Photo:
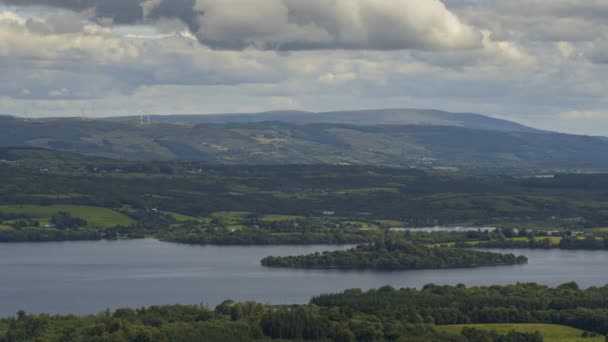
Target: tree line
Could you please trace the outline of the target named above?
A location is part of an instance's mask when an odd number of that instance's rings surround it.
[[[441,247],[431,248],[410,242],[402,238],[387,235],[384,239],[379,239],[372,243],[362,245],[346,250],[319,252],[307,255],[278,257],[270,256],[262,259],[261,265],[272,267],[311,268],[374,269],[416,269],[439,268],[476,267],[482,266],[523,264],[527,262],[527,258],[523,256],[516,256],[512,254],[502,254]]]

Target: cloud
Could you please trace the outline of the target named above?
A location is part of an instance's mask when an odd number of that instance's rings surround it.
[[[474,6],[457,0],[460,4],[457,8],[456,13],[474,25],[492,31],[495,39],[503,40],[516,39],[526,39],[538,41],[567,41],[571,42],[592,40],[605,34],[607,23],[605,19],[608,15],[608,3],[604,0],[588,0],[584,1],[572,0],[517,0],[480,2]]]
[[[53,17],[49,20],[36,18],[25,21],[15,21],[12,14],[5,14],[0,17],[0,57],[26,57],[40,59],[52,59],[56,60],[80,58],[86,57],[98,63],[114,63],[126,59],[138,58],[137,50],[131,45],[109,34],[95,34],[95,31],[100,32],[102,28],[96,27],[88,27],[89,33],[78,30],[67,29],[72,25],[58,26],[53,22]],[[86,27],[82,25],[82,30],[86,31]]]
[[[466,67],[481,68],[500,66],[504,68],[507,65],[519,67],[529,67],[535,63],[535,58],[528,53],[524,48],[516,43],[509,41],[497,41],[493,39],[490,31],[482,30],[483,35],[481,48],[476,50],[453,50],[437,52],[420,51],[416,51],[412,53],[414,57],[424,62],[445,67],[458,68]]]
[[[590,44],[586,50],[585,53],[591,61],[597,64],[608,64],[608,40],[599,40]]]
[[[129,94],[142,86],[158,84],[204,85],[213,84],[241,84],[279,81],[291,73],[285,69],[292,67],[285,63],[276,62],[281,59],[274,51],[248,50],[244,51],[214,50],[199,44],[189,33],[141,35],[117,35],[108,29],[88,22],[79,32],[63,29],[60,34],[45,18],[35,17],[25,20],[10,12],[0,12],[0,57],[4,61],[0,66],[0,94],[8,94],[17,98],[39,99],[52,98],[96,98],[118,93]]]
[[[605,110],[591,109],[578,109],[569,111],[562,112],[556,115],[554,122],[555,128],[556,130],[578,134],[594,135],[603,136],[607,136],[606,127],[608,127],[608,114]]]
[[[575,121],[582,120],[608,120],[608,112],[600,111],[579,110],[570,111],[564,112],[559,115],[562,119],[569,120],[577,120]]]
[[[79,115],[81,108],[95,107],[98,115],[122,115],[139,111],[143,106],[152,113],[200,113],[268,110],[290,108],[316,111],[381,107],[421,107],[491,114],[545,128],[581,132],[601,132],[606,126],[603,108],[608,108],[608,67],[608,23],[605,19],[607,1],[527,0],[155,0],[0,0],[0,112],[19,113],[25,107],[39,115]]]
[[[227,1],[197,0],[195,8],[200,14],[198,19],[200,27],[196,34],[203,43],[222,48],[241,48],[253,46],[264,49],[293,50],[314,49],[373,49],[377,50],[410,49],[437,50],[444,49],[476,48],[480,45],[481,35],[473,28],[462,22],[438,0],[417,1],[413,0],[310,0],[306,1],[292,0],[231,0]]]
[[[164,19],[180,19],[201,42],[215,48],[228,49],[243,49],[253,47],[261,49],[292,50],[321,49],[359,49],[382,50],[407,49],[437,50],[446,49],[466,49],[480,47],[482,34],[474,28],[463,22],[438,0],[267,0],[60,0],[0,0],[2,3],[14,5],[32,5],[56,7],[81,12],[92,10],[97,21],[109,20],[115,24],[131,24]]]

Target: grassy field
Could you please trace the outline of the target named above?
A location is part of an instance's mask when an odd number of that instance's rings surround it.
[[[215,212],[211,214],[212,218],[217,220],[229,229],[233,230],[237,230],[242,229],[247,227],[242,222],[252,213],[241,211],[221,211],[219,212]]]
[[[383,226],[394,228],[398,228],[403,226],[403,224],[401,221],[393,220],[378,220],[377,223]]]
[[[535,238],[538,241],[546,240],[548,239],[553,246],[558,246],[562,238],[563,237],[557,236],[540,236]],[[514,238],[510,238],[509,240],[518,241],[528,241],[528,237],[518,237]]]
[[[283,215],[276,215],[272,214],[274,215],[266,215],[262,217],[262,221],[267,222],[274,222],[287,221],[301,219],[303,218],[303,216]]]
[[[195,221],[203,223],[208,223],[212,220],[211,219],[206,217],[198,217],[190,216],[173,212],[163,211],[162,212],[162,213],[171,215],[174,219],[180,222],[191,221]]]
[[[0,225],[0,231],[5,231],[12,230],[15,229],[9,226],[4,225]]]
[[[0,207],[0,211],[7,213],[25,214],[44,223],[48,222],[53,215],[60,211],[64,211],[69,213],[73,216],[81,218],[86,220],[90,227],[98,227],[103,228],[112,227],[118,225],[129,225],[134,222],[127,216],[117,211],[110,209],[98,207],[70,205],[53,205],[49,206],[27,205],[4,205]]]
[[[591,338],[582,338],[583,330],[561,325],[543,324],[468,324],[466,325],[458,325],[436,326],[437,329],[450,333],[459,334],[463,327],[470,327],[487,330],[493,330],[503,334],[513,330],[520,332],[525,332],[532,333],[536,331],[542,334],[546,342],[596,342],[605,341],[604,336],[599,336]]]
[[[562,238],[558,236],[542,236],[540,237],[536,237],[536,240],[539,241],[549,239],[552,246],[557,248]],[[430,247],[442,247],[440,246],[454,247],[456,242],[447,242],[445,243],[426,244],[425,246]],[[526,241],[530,240],[526,237],[514,237],[507,240],[518,241]],[[474,246],[484,241],[465,241],[469,244]]]

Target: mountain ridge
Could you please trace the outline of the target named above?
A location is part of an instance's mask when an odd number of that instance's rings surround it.
[[[495,131],[454,126],[424,125],[364,125],[321,123],[298,123],[274,122],[175,124],[154,122],[142,125],[137,121],[114,120],[50,119],[21,119],[0,117],[0,146],[32,146],[125,160],[192,160],[210,164],[245,165],[266,164],[331,164],[376,165],[403,167],[448,169],[481,172],[532,173],[537,171],[608,170],[608,140],[594,137],[548,132]]]
[[[418,125],[451,126],[479,129],[506,131],[533,132],[539,133],[545,131],[523,125],[515,122],[475,113],[458,113],[429,109],[395,108],[381,109],[353,110],[316,112],[289,110],[282,110],[251,113],[196,114],[156,115],[145,116],[155,122],[164,123],[197,124],[202,123],[250,123],[270,121],[275,121],[291,123],[323,123],[369,125]],[[141,116],[128,116],[124,117],[109,117],[108,120],[118,120],[139,121]]]

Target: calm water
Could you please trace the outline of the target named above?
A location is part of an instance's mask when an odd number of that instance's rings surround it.
[[[466,269],[384,272],[268,269],[260,266],[259,261],[263,256],[299,254],[341,247],[315,246],[279,246],[247,247],[192,246],[159,242],[154,240],[122,241],[0,244],[0,316],[10,315],[21,309],[31,312],[72,313],[93,313],[109,308],[179,303],[216,305],[224,299],[249,300],[270,303],[305,303],[315,294],[335,292],[354,287],[369,288],[389,284],[396,287],[419,287],[427,283],[483,285],[533,281],[554,286],[574,279],[583,287],[608,283],[608,251],[553,251],[533,250],[505,251],[529,256],[529,264],[525,265]]]

